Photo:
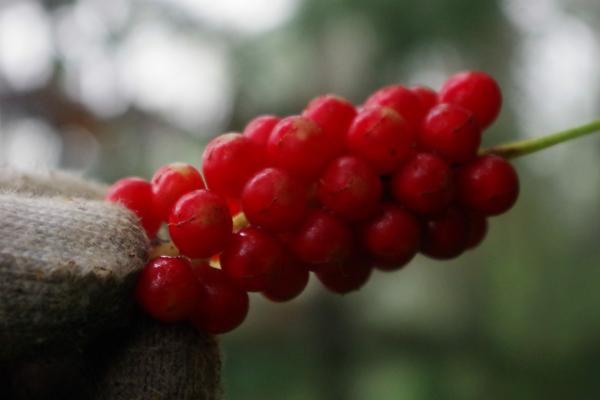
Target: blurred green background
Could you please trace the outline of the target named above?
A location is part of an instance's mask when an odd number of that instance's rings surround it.
[[[600,116],[600,3],[596,0],[440,0],[418,1],[366,0],[144,0],[1,0],[0,5],[0,163],[20,169],[63,167],[108,182],[127,175],[150,177],[154,169],[175,159],[199,164],[204,144],[218,133],[241,129],[250,118],[262,113],[297,114],[312,96],[332,91],[359,103],[373,90],[388,83],[425,84],[438,88],[447,76],[461,69],[481,69],[498,78],[506,97],[502,115],[485,136],[486,145],[551,132],[589,121]],[[508,215],[493,220],[486,242],[454,262],[437,263],[419,256],[401,273],[375,273],[364,290],[341,298],[327,293],[314,280],[302,297],[286,305],[274,305],[254,295],[249,318],[241,328],[220,338],[224,355],[224,384],[229,399],[600,399],[600,136],[575,142],[515,161],[523,182],[520,201]]]

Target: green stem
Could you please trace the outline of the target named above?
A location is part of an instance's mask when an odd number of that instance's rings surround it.
[[[549,147],[590,134],[596,132],[600,132],[600,118],[587,124],[552,134],[536,138],[513,142],[496,146],[486,149],[481,150],[479,154],[495,154],[507,158],[514,158],[542,150]]]

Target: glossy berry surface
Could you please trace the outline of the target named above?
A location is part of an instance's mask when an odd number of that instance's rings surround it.
[[[342,294],[347,294],[361,288],[368,280],[372,271],[372,267],[368,261],[360,257],[350,258],[347,262],[341,263],[336,263],[323,266],[316,273],[317,277],[324,287],[333,293]]]
[[[320,210],[315,210],[307,216],[305,220],[298,230],[294,232],[290,241],[292,250],[298,259],[315,267],[323,264],[343,262],[350,255],[353,243],[351,230],[346,224],[326,211]]]
[[[280,275],[286,261],[285,251],[281,243],[269,233],[259,228],[247,227],[235,234],[229,244],[220,256],[221,268],[237,286],[247,291],[262,291],[268,288],[271,281]]]
[[[439,103],[438,93],[434,90],[426,86],[415,86],[410,88],[411,92],[413,92],[418,98],[421,104],[423,111],[423,118],[427,113],[428,111]]]
[[[196,190],[185,195],[174,205],[169,218],[169,232],[172,240],[183,255],[193,258],[207,258],[223,250],[230,239],[232,234],[232,219],[227,202],[221,196],[206,190]]]
[[[462,168],[458,173],[457,178],[458,196],[462,204],[487,216],[499,215],[509,210],[516,202],[519,192],[519,183],[518,176],[516,172],[509,162],[500,157],[493,155],[485,155]]]
[[[487,233],[488,229],[488,225],[486,217],[479,213],[471,211],[466,213],[467,223],[467,240],[466,245],[467,249],[471,249],[476,247],[480,245],[484,239]]]
[[[260,171],[246,183],[241,196],[243,210],[248,220],[254,225],[263,227],[271,231],[289,231],[296,227],[303,219],[307,211],[307,190],[304,184],[284,170],[277,168],[267,168]]]
[[[350,153],[368,162],[379,173],[392,173],[411,154],[415,144],[415,136],[412,128],[397,112],[390,108],[374,106],[362,110],[355,119],[349,131],[347,138],[347,145]]]
[[[425,114],[425,110],[418,96],[411,90],[401,85],[394,85],[385,87],[377,91],[369,97],[365,103],[365,107],[377,106],[388,107],[392,109],[402,116],[412,129],[418,129]]]
[[[261,293],[268,299],[275,302],[285,302],[293,299],[300,295],[307,286],[309,279],[309,272],[307,268],[294,258],[288,255],[280,274],[270,281],[269,286]]]
[[[452,164],[464,164],[474,159],[481,142],[481,129],[469,111],[459,106],[448,104],[441,104],[430,110],[425,119],[422,128],[419,133],[419,144],[422,149],[436,154],[442,157]]]
[[[266,166],[266,160],[260,146],[256,143],[247,137],[237,133],[228,133],[217,137],[209,142],[204,151],[202,163],[202,169],[208,188],[214,192],[227,197],[238,197],[246,181],[259,170]]]
[[[230,212],[232,216],[236,216],[238,214],[242,211],[240,199],[226,198],[226,201],[228,205]]]
[[[333,95],[323,95],[312,100],[304,111],[302,115],[310,119],[319,125],[330,142],[334,143],[337,148],[334,150],[336,154],[340,154],[344,150],[345,144],[345,138],[350,127],[357,113],[354,105],[347,100],[341,97]]]
[[[261,146],[266,146],[268,140],[271,133],[273,129],[281,119],[279,117],[271,115],[264,115],[255,118],[249,122],[246,126],[243,131],[243,135],[247,137],[253,141]]]
[[[425,225],[422,247],[422,253],[432,258],[439,259],[450,259],[458,256],[467,248],[468,234],[468,223],[464,212],[457,208],[450,208],[443,216],[433,219],[428,220]]]
[[[190,319],[193,324],[200,330],[212,334],[221,334],[232,330],[239,326],[245,319],[248,313],[249,307],[249,298],[247,293],[238,287],[225,275],[223,271],[209,266],[206,262],[202,262],[194,266],[194,271],[199,287],[200,298],[196,306],[192,311]]]
[[[421,238],[421,226],[419,221],[410,213],[395,205],[389,204],[385,204],[379,214],[367,223],[363,229],[363,245],[375,261],[376,265],[382,267],[382,269],[398,269],[407,264],[415,255],[419,250]]]
[[[202,177],[196,168],[189,164],[181,163],[171,163],[158,169],[151,180],[155,206],[158,213],[163,221],[167,221],[171,210],[176,202],[184,195],[192,191],[206,188]]]
[[[267,145],[268,156],[273,165],[283,169],[300,178],[310,180],[318,176],[337,152],[337,145],[329,140],[324,131],[313,120],[300,116],[291,116],[281,120],[275,127],[270,136]]]
[[[349,220],[360,220],[368,217],[376,211],[382,194],[382,185],[378,175],[370,165],[361,159],[353,156],[343,156],[332,162],[318,181],[318,198],[324,206],[340,217]]]
[[[453,199],[454,193],[453,173],[448,163],[440,157],[429,153],[418,153],[410,159],[393,175],[391,183],[392,192],[396,200],[411,211],[424,216],[429,216],[442,213],[448,206]]]
[[[472,112],[479,125],[484,129],[488,127],[496,118],[500,111],[502,103],[502,95],[499,87],[495,80],[490,76],[482,72],[474,71],[468,71],[454,75],[447,80],[440,91],[440,101],[443,102],[459,105]]]
[[[130,177],[119,180],[112,185],[106,195],[105,200],[112,202],[118,202],[135,213],[139,219],[147,235],[150,239],[154,238],[161,224],[161,220],[154,203],[154,198],[151,184],[143,179],[135,177]]]
[[[202,175],[189,164],[172,163],[157,170],[151,184],[137,177],[116,182],[106,199],[123,203],[137,214],[152,240],[152,260],[141,274],[136,293],[139,302],[150,315],[165,322],[189,321],[200,330],[214,335],[227,332],[242,324],[249,311],[249,292],[257,292],[273,302],[287,302],[299,296],[306,289],[312,271],[326,290],[342,295],[362,288],[374,271],[396,271],[408,264],[418,252],[435,259],[448,260],[480,245],[488,232],[488,217],[500,214],[513,207],[519,192],[518,175],[508,161],[488,153],[515,154],[512,146],[495,147],[492,151],[480,151],[482,131],[497,117],[503,99],[495,80],[483,73],[472,71],[451,76],[440,91],[424,86],[390,85],[377,90],[358,108],[346,99],[330,94],[315,97],[300,114],[282,118],[265,114],[250,121],[241,133],[226,133],[208,142],[202,158]],[[153,238],[160,225],[166,218],[171,242],[165,237]]]
[[[200,291],[188,259],[180,257],[160,257],[150,261],[143,269],[137,283],[136,293],[137,301],[147,313],[156,319],[166,322],[177,322],[187,319],[199,301]]]

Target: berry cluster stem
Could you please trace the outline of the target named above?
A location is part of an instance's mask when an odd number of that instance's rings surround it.
[[[518,157],[539,151],[555,145],[581,137],[596,132],[600,132],[600,118],[589,123],[545,136],[508,143],[491,147],[480,151],[480,155],[489,154],[494,154],[508,159]]]

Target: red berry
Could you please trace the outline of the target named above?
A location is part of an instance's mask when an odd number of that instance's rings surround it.
[[[276,168],[267,168],[260,171],[247,182],[242,193],[242,208],[248,220],[254,225],[260,226],[271,231],[280,231],[291,230],[301,222],[307,210],[307,190],[303,184],[286,171]]]
[[[193,258],[206,258],[222,251],[232,235],[232,221],[227,202],[221,196],[206,190],[196,190],[185,195],[174,205],[169,218],[169,232],[172,240],[183,255]]]
[[[376,210],[382,194],[382,185],[379,177],[369,164],[354,156],[343,156],[333,161],[319,180],[318,191],[319,199],[323,205],[341,217],[350,220],[358,220],[367,218]]]
[[[448,163],[438,156],[427,153],[417,153],[392,176],[391,187],[395,199],[410,210],[418,214],[428,216],[439,214],[445,210],[453,199],[454,192],[453,173]]]
[[[468,234],[466,246],[468,250],[469,249],[477,247],[481,243],[485,237],[487,233],[488,228],[487,219],[482,214],[475,212],[467,212],[466,214],[467,218]]]
[[[502,158],[494,155],[486,155],[479,158],[459,170],[457,177],[458,197],[462,204],[476,211],[478,211],[488,216],[499,215],[509,210],[516,202],[519,192],[519,180],[516,172],[509,162]]]
[[[268,140],[271,133],[273,129],[277,124],[280,120],[280,118],[276,116],[268,115],[262,115],[264,116],[259,116],[250,121],[246,126],[242,134],[247,137],[253,141],[261,146],[266,146]]]
[[[265,297],[275,302],[283,302],[288,301],[300,295],[307,285],[309,280],[309,270],[294,258],[289,256],[279,276],[272,280],[267,288],[262,293]]]
[[[198,329],[211,334],[221,334],[232,330],[240,325],[245,319],[248,313],[249,307],[249,298],[247,293],[238,287],[224,274],[222,270],[210,267],[205,261],[193,267],[200,289],[200,300],[191,315],[191,321]]]
[[[143,179],[135,177],[128,177],[120,180],[114,183],[110,188],[105,198],[107,201],[118,202],[135,213],[140,218],[140,222],[146,232],[147,236],[151,239],[155,237],[161,223],[160,217],[155,207],[151,184]]]
[[[481,141],[481,129],[469,111],[459,106],[448,104],[441,104],[431,109],[424,121],[422,128],[419,133],[419,145],[425,150],[439,155],[451,163],[462,164],[469,162],[475,158]]]
[[[137,283],[136,296],[139,303],[146,312],[156,319],[167,322],[173,322],[182,321],[188,318],[194,308],[199,303],[200,290],[193,273],[189,260],[182,257],[160,257],[150,261],[143,269]]]
[[[368,280],[372,272],[372,268],[369,262],[360,257],[355,257],[344,263],[339,263],[329,264],[322,267],[316,272],[317,277],[322,284],[330,291],[339,294],[346,294],[350,292],[355,291],[362,287]]]
[[[226,198],[227,203],[231,214],[233,216],[235,216],[242,211],[241,205],[239,200],[238,199]]]
[[[345,146],[345,139],[350,126],[357,113],[355,108],[352,103],[341,97],[333,95],[326,95],[315,98],[311,101],[303,112],[303,116],[312,120],[318,124],[328,138],[337,148],[337,154],[342,153]]]
[[[373,257],[376,263],[377,267],[386,270],[398,269],[407,264],[415,255],[419,250],[421,234],[421,227],[419,222],[412,214],[401,208],[392,204],[385,204],[380,214],[368,222],[363,229],[363,242],[365,247]]]
[[[275,127],[270,136],[267,145],[267,150],[270,161],[276,166],[281,168],[302,179],[311,180],[317,177],[336,154],[337,149],[335,143],[331,142],[326,134],[314,121],[302,116],[291,116],[281,120]]]
[[[449,208],[445,215],[428,221],[425,225],[425,229],[422,247],[422,253],[432,258],[441,259],[450,259],[459,256],[466,248],[468,237],[468,227],[465,213],[456,208]]]
[[[425,110],[418,96],[410,90],[403,86],[399,85],[394,85],[385,87],[377,91],[369,97],[365,103],[365,107],[378,106],[388,107],[393,109],[404,118],[413,129],[418,129],[425,114]]]
[[[314,209],[321,208],[321,204],[318,197],[318,181],[313,181],[308,187],[307,200],[308,208],[310,209]]]
[[[222,196],[237,198],[247,180],[259,170],[266,166],[264,154],[261,150],[260,146],[247,137],[237,133],[227,133],[214,138],[206,147],[203,156],[202,169],[209,189]]]
[[[500,88],[494,79],[490,76],[482,72],[474,71],[469,71],[455,74],[447,80],[440,91],[440,101],[453,104],[459,105],[472,112],[482,129],[488,128],[496,118],[500,111],[502,103],[502,96]]]
[[[268,288],[271,280],[276,278],[281,272],[286,261],[285,250],[278,240],[263,230],[252,227],[246,227],[235,234],[229,244],[220,256],[222,270],[241,288],[247,291],[262,291]]]
[[[355,119],[349,131],[347,138],[347,146],[352,154],[366,161],[374,167],[378,173],[390,173],[400,166],[403,161],[410,155],[415,143],[413,130],[397,112],[390,108],[375,106],[361,110]]]
[[[332,215],[322,210],[315,210],[308,216],[298,230],[292,235],[291,242],[291,248],[298,259],[314,267],[324,264],[342,262],[348,257],[352,249],[352,233],[349,227]]]
[[[170,212],[174,204],[184,195],[192,191],[205,188],[203,179],[199,172],[192,165],[183,163],[171,163],[158,169],[154,175],[151,182],[155,205],[156,209],[163,221],[168,220]]]
[[[432,108],[439,103],[438,94],[432,89],[426,86],[415,86],[409,89],[418,97],[422,107],[424,111],[424,115]]]

